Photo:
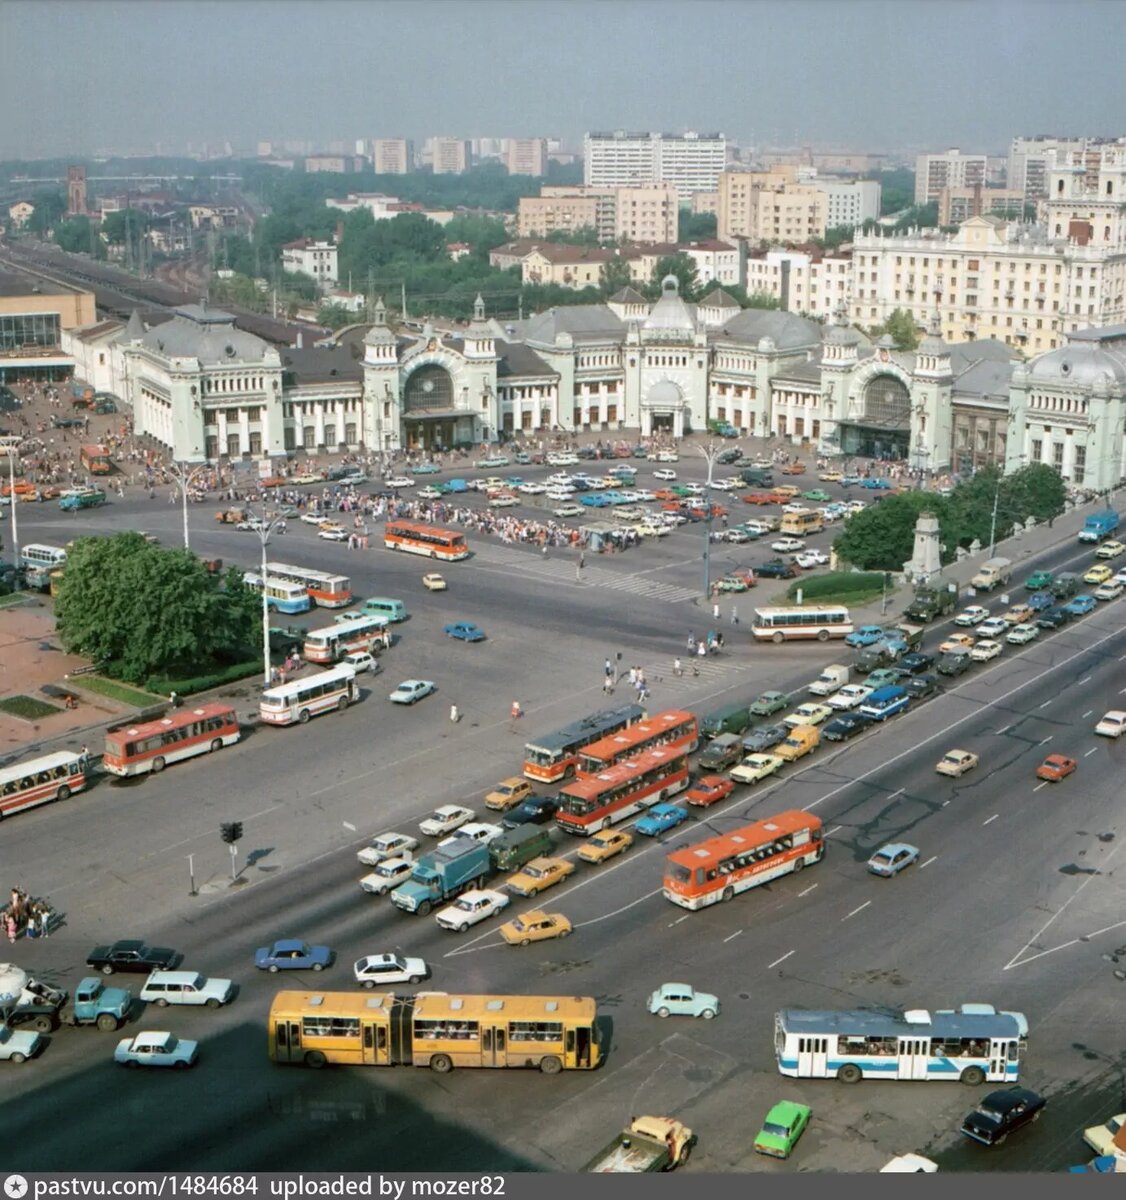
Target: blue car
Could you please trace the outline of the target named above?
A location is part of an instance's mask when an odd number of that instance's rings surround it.
[[[628,502],[628,498],[619,491],[610,489],[612,490],[604,490],[602,493],[603,498],[611,505],[623,504]]]
[[[861,480],[860,486],[870,490],[890,490],[892,486],[891,482],[885,479],[879,478],[868,478]]]
[[[468,482],[464,479],[450,479],[445,485],[446,491],[453,493],[463,493],[469,490]]]
[[[457,622],[445,626],[444,631],[447,636],[467,642],[477,642],[485,640],[486,636],[483,630],[475,624],[467,622]]]
[[[856,648],[861,648],[877,644],[885,639],[886,635],[885,630],[877,625],[865,625],[857,629],[852,633],[846,636],[845,641],[846,645]]]
[[[411,468],[411,475],[426,475],[439,473],[441,469],[439,465],[432,463],[423,463]]]
[[[673,829],[688,818],[687,809],[675,804],[663,803],[655,806],[635,824],[635,832],[642,835],[652,837]]]
[[[1097,602],[1094,597],[1088,594],[1082,594],[1075,597],[1063,606],[1064,611],[1076,616],[1086,615],[1097,607]]]
[[[588,507],[598,508],[609,507],[611,502],[601,491],[582,495],[579,499],[579,503]]]
[[[1027,606],[1031,608],[1036,612],[1042,612],[1055,605],[1055,599],[1051,593],[1046,591],[1038,591],[1027,598]]]
[[[319,945],[310,945],[300,940],[290,939],[277,940],[272,946],[257,949],[255,953],[255,967],[275,974],[280,970],[311,970],[317,972],[332,964],[335,955],[328,947]]]

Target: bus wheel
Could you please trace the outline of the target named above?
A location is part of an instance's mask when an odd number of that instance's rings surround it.
[[[217,738],[212,741],[210,748],[210,752],[216,752],[224,747],[222,740]]]
[[[314,1069],[319,1069],[326,1065],[326,1057],[323,1052],[317,1051],[310,1051],[305,1054],[304,1062],[307,1066]]]
[[[341,696],[337,706],[339,711],[345,711],[349,705],[349,701],[347,696]]]
[[[448,1055],[443,1054],[439,1054],[431,1057],[429,1066],[432,1070],[440,1074],[449,1073],[453,1067],[452,1061]]]
[[[977,1066],[972,1066],[963,1070],[960,1077],[960,1082],[965,1085],[970,1086],[978,1086],[985,1082],[986,1075],[983,1069]]]
[[[819,641],[823,642],[827,641],[830,635],[828,630],[823,629],[818,632],[817,637]]]
[[[784,634],[780,631],[776,631],[772,636],[772,641],[777,644],[781,644],[784,640]]]
[[[546,1056],[541,1060],[540,1069],[543,1074],[548,1075],[558,1074],[562,1069],[562,1064],[559,1058],[555,1056]]]
[[[853,1084],[859,1082],[862,1078],[862,1071],[857,1065],[849,1063],[840,1067],[837,1073],[838,1080],[847,1084]]]
[[[728,887],[724,889],[721,898],[721,902],[728,902],[733,898],[734,894],[733,888]]]
[[[795,862],[793,868],[793,872],[796,873],[803,869],[806,861],[802,858],[798,858]]]
[[[153,760],[151,769],[153,773],[158,773],[164,769],[165,763],[164,757],[158,757]]]
[[[298,716],[299,722],[303,724],[307,723],[310,717],[309,709],[302,709]]]
[[[65,801],[72,795],[68,786],[64,785],[59,788],[56,799],[60,801]]]

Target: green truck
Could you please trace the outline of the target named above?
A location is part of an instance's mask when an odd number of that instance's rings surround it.
[[[593,1158],[583,1170],[588,1173],[643,1173],[669,1171],[688,1160],[696,1139],[691,1129],[671,1117],[640,1116],[631,1119],[630,1124]]]
[[[918,588],[913,599],[903,614],[905,618],[913,621],[930,622],[953,611],[957,603],[958,595],[956,586],[942,581],[936,581]]]

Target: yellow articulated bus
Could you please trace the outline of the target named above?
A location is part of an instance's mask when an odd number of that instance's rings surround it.
[[[274,999],[269,1017],[268,1052],[272,1061],[318,1067],[328,1064],[361,1065],[412,1065],[446,1073],[457,1067],[537,1068],[546,1075],[566,1069],[594,1069],[603,1058],[594,999],[579,997],[509,996],[468,996],[426,991],[414,997],[398,997],[390,993],[312,992],[282,991]]]

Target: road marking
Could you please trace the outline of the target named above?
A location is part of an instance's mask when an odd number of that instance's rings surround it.
[[[1082,715],[1081,719],[1085,719],[1092,715],[1094,710],[1089,710]]]
[[[919,869],[921,870],[935,861],[937,856],[933,856],[925,862],[920,865]]]
[[[873,902],[869,900],[852,911],[843,918],[840,918],[842,922],[850,918],[869,906]]]
[[[996,731],[996,735],[1000,736],[1008,732],[1012,727],[1012,725],[1007,725],[1001,729]]]
[[[353,824],[346,821],[342,823],[343,827],[353,833],[357,832],[357,827]]]
[[[1042,746],[1045,745],[1052,740],[1053,735],[1050,735],[1045,738],[1038,744]]]
[[[1024,965],[1063,949],[1092,940],[1095,937],[1126,925],[1126,921],[1121,921],[1072,939],[1059,945],[1040,952],[1018,962],[1019,955],[1036,941],[1036,937],[1028,942],[1022,949],[1003,969],[1008,971],[1011,967]],[[1056,918],[1061,913],[1057,913],[1041,930],[1036,936],[1039,937]],[[1090,876],[1081,887],[1085,886],[1089,882],[1098,876]],[[1069,899],[1063,907],[1070,903]]]
[[[818,887],[816,883],[798,893],[799,898],[804,896],[810,893]]]
[[[945,807],[949,805],[951,802],[950,800],[945,800],[947,801],[944,801],[941,807]]]
[[[1084,757],[1088,757],[1098,751],[1099,747],[1095,746],[1088,750],[1084,755]]]
[[[840,825],[838,825],[829,830],[828,830],[825,836],[830,836],[834,833],[840,830],[843,827]]]
[[[796,951],[791,950],[768,965],[767,969],[771,969],[779,965],[793,955]]]
[[[891,794],[887,799],[892,800],[905,793],[905,788],[900,788],[899,790]]]
[[[1077,685],[1081,685],[1085,683],[1090,682],[1092,676],[1088,676],[1084,678],[1077,681]]]
[[[989,824],[998,818],[999,814],[994,814],[983,822],[983,826]]]
[[[1049,699],[1037,707],[1041,709],[1048,707],[1052,701]]]
[[[685,914],[685,915],[669,923],[668,927],[670,928],[676,925],[689,918],[690,914]]]
[[[1044,781],[1037,784],[1034,788],[1034,793],[1037,792],[1048,785],[1048,781]]]
[[[742,931],[743,930],[739,930],[734,933],[726,938],[723,939],[724,945],[728,942],[741,935]]]

